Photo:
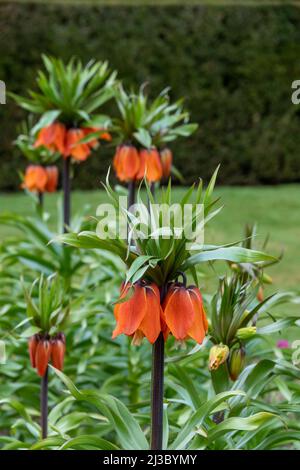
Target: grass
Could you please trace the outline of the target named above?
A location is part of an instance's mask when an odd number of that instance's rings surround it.
[[[216,196],[220,196],[224,207],[220,214],[212,221],[205,233],[205,243],[226,243],[243,239],[243,228],[246,223],[258,223],[257,244],[259,248],[266,235],[270,234],[270,241],[268,247],[271,253],[277,255],[284,249],[284,256],[281,262],[270,269],[275,285],[283,289],[299,289],[300,281],[299,254],[300,226],[299,222],[300,206],[300,185],[284,185],[273,187],[224,187],[216,189]],[[27,216],[33,213],[33,207],[29,198],[22,193],[14,194],[0,193],[1,208],[0,212],[13,211]],[[90,215],[95,215],[95,211],[98,204],[106,199],[105,191],[98,191],[88,192],[74,191],[72,200],[73,212],[78,212],[86,205],[90,206],[85,212]],[[58,206],[58,195],[47,195],[45,203],[46,210],[52,215],[51,220],[56,220],[55,214]],[[12,229],[5,226],[0,226],[0,233],[1,241],[12,233]],[[185,189],[182,188],[175,188],[175,197],[179,196]]]

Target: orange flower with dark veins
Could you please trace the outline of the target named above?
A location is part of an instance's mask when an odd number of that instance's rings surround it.
[[[163,170],[159,154],[157,150],[155,148],[147,150],[143,148],[140,152],[140,166],[138,174],[136,179],[141,179],[145,176],[150,183],[158,181],[162,178]]]
[[[122,145],[117,148],[113,161],[113,166],[117,176],[120,181],[133,181],[136,179],[140,166],[140,159],[139,154],[137,150],[134,146],[128,145]]]
[[[63,369],[65,350],[66,349],[65,342],[65,335],[62,333],[58,333],[55,337],[51,339],[51,360],[52,364],[56,369],[61,370]]]
[[[65,150],[65,145],[66,129],[64,125],[58,122],[57,122],[43,128],[39,131],[37,139],[34,145],[36,147],[43,146],[55,152],[57,151],[63,155]]]
[[[122,333],[133,337],[133,344],[139,344],[144,336],[148,339],[150,343],[154,343],[158,337],[161,331],[161,316],[160,293],[158,287],[153,283],[147,283],[144,281],[139,281],[133,285],[129,284],[122,287],[121,294],[121,300],[128,296],[128,300],[126,300],[121,303],[116,304],[114,311],[117,324],[112,337],[114,338]]]
[[[173,283],[169,289],[163,303],[163,315],[164,321],[170,333],[178,340],[187,340],[189,337],[201,344],[208,330],[208,324],[200,291],[196,286],[192,286],[186,287],[184,283]]]
[[[169,178],[171,171],[173,156],[171,150],[167,148],[164,148],[164,149],[160,151],[161,162],[163,171],[163,177],[165,178]]]
[[[85,136],[83,129],[73,129],[69,129],[67,133],[64,151],[63,155],[65,158],[69,157],[73,157],[74,160],[79,161],[85,161],[91,153],[91,147],[86,143],[79,143]]]
[[[58,182],[58,168],[55,166],[48,166],[45,168],[47,175],[47,182],[45,188],[46,191],[51,193],[56,191]]]
[[[39,165],[29,165],[26,169],[23,182],[21,187],[29,191],[34,192],[34,191],[42,193],[45,191],[48,179],[46,169]]]

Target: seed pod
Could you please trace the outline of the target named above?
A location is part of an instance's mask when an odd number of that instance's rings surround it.
[[[235,381],[236,380],[243,369],[245,364],[245,350],[242,346],[241,348],[231,350],[229,355],[228,362],[228,367],[229,373],[231,380]]]
[[[212,370],[216,370],[218,369],[220,365],[224,363],[228,357],[229,353],[229,349],[227,345],[223,345],[221,342],[221,344],[215,345],[210,349],[209,358],[209,369]]]
[[[32,367],[35,368],[36,366],[36,362],[35,357],[38,341],[38,335],[35,334],[29,338],[28,344],[30,360]]]
[[[43,377],[45,375],[50,358],[51,352],[51,345],[49,340],[45,338],[41,338],[38,342],[36,350],[35,359],[36,366],[37,370],[39,376]]]

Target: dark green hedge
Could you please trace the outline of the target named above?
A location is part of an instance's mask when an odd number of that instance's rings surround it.
[[[117,69],[127,85],[150,81],[150,90],[154,94],[167,85],[171,85],[174,98],[184,95],[193,119],[200,123],[199,131],[191,139],[178,143],[174,149],[177,165],[190,182],[200,175],[207,178],[220,161],[222,166],[219,182],[229,184],[250,184],[300,181],[300,124],[296,109],[291,103],[291,81],[300,78],[300,9],[291,7],[264,7],[260,8],[184,6],[158,7],[95,7],[7,4],[0,4],[0,79],[5,80],[9,90],[24,94],[27,88],[33,86],[36,70],[41,64],[40,54],[43,52],[56,55],[66,59],[75,54],[87,61],[92,57],[109,60],[112,67]],[[6,106],[0,106],[0,127],[1,131],[0,152],[1,163],[0,189],[11,189],[17,187],[16,170],[25,163],[11,146],[11,142],[16,135],[16,126],[24,114],[10,101]],[[94,156],[85,164],[76,169],[76,186],[84,188],[96,187],[106,171],[111,158],[111,149]]]

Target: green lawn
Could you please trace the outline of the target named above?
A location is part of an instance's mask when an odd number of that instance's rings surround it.
[[[206,243],[223,243],[235,241],[242,238],[244,224],[254,222],[258,223],[258,245],[266,235],[270,234],[269,250],[274,254],[278,254],[284,249],[284,257],[280,264],[276,265],[270,270],[276,286],[281,289],[299,289],[300,281],[299,256],[300,225],[299,221],[300,209],[300,185],[284,185],[273,187],[224,187],[216,189],[216,195],[221,196],[221,200],[224,207],[221,213],[212,221],[210,226],[205,233]],[[29,198],[21,193],[18,194],[0,194],[1,207],[0,212],[13,211],[23,214],[32,214],[32,204]],[[104,191],[84,192],[76,191],[73,195],[73,212],[79,211],[86,205],[90,206],[86,213],[94,216],[97,205],[106,198]],[[48,195],[45,204],[53,219],[57,208],[57,195]],[[11,228],[0,226],[0,232],[2,240],[11,233]],[[184,189],[176,189],[176,194],[180,194]]]

